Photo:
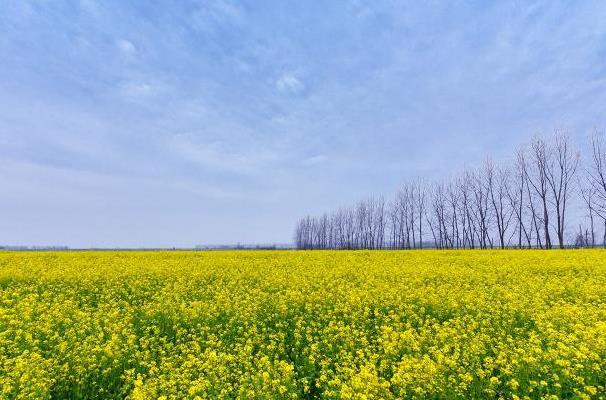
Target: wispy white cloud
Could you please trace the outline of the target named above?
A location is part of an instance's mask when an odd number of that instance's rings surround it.
[[[136,46],[130,41],[123,39],[119,39],[117,42],[117,46],[120,51],[124,54],[129,56],[134,54],[136,51]]]
[[[318,154],[306,158],[303,160],[303,164],[307,166],[310,166],[319,165],[325,162],[328,158],[326,155],[322,154]]]
[[[210,0],[197,2],[191,13],[188,17],[191,26],[197,31],[207,33],[212,33],[223,26],[230,24],[234,24],[241,23],[244,17],[241,7],[235,2],[228,0]]]
[[[207,172],[226,172],[241,176],[260,176],[268,174],[266,170],[280,161],[280,156],[270,148],[262,146],[257,146],[252,143],[247,146],[239,146],[228,140],[204,138],[204,135],[180,134],[175,134],[168,139],[170,149],[174,152],[174,156],[190,162],[200,167]]]
[[[150,96],[157,92],[158,88],[149,83],[139,82],[125,82],[118,87],[123,96],[129,99],[135,99]]]
[[[283,74],[280,78],[276,80],[276,86],[277,90],[283,93],[290,93],[295,94],[299,93],[305,89],[303,82],[296,77],[290,74]]]

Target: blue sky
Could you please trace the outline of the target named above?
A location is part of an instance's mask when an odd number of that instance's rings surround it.
[[[419,176],[438,179],[477,163],[488,154],[503,160],[533,135],[564,128],[581,143],[595,128],[605,128],[606,90],[606,2],[446,2],[346,1],[324,2],[278,1],[117,1],[6,0],[0,6],[0,244],[92,246],[189,246],[206,243],[289,242],[297,217],[346,205],[370,194],[391,195],[404,179]]]

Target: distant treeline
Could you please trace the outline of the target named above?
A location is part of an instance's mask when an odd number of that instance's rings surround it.
[[[293,244],[243,244],[240,243],[236,244],[231,244],[209,245],[199,245],[195,246],[195,250],[284,250],[293,248]]]
[[[478,168],[466,170],[450,181],[428,183],[420,179],[404,183],[393,199],[387,201],[382,197],[372,197],[355,205],[318,216],[306,216],[297,222],[294,239],[297,249],[407,249],[427,247],[429,241],[436,248],[563,248],[568,246],[585,247],[606,246],[606,146],[603,135],[593,134],[587,156],[583,161],[567,135],[557,132],[549,138],[536,137],[528,144],[517,149],[513,162],[506,165],[497,165],[489,158]],[[584,215],[572,229],[567,226],[572,204],[580,205]]]
[[[69,246],[31,246],[11,245],[0,245],[0,250],[18,251],[39,250],[47,250],[52,251],[65,250],[69,250]]]

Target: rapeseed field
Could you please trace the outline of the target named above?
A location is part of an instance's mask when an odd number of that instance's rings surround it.
[[[594,250],[538,251],[360,251],[90,252],[0,252],[0,399],[319,399],[595,399],[606,397],[606,251]]]

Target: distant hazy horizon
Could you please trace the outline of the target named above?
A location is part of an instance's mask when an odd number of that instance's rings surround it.
[[[263,2],[222,0],[154,2],[8,0],[0,8],[0,245],[95,247],[192,247],[206,243],[291,243],[296,219],[354,203],[370,195],[392,196],[402,181],[412,178],[441,179],[480,162],[488,154],[499,160],[511,157],[516,147],[537,134],[550,134],[556,129],[566,130],[578,146],[585,146],[592,131],[606,129],[606,2],[401,3],[395,2]]]

